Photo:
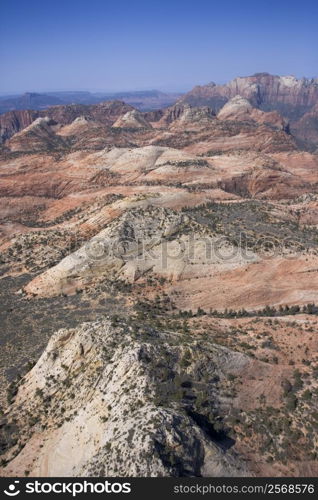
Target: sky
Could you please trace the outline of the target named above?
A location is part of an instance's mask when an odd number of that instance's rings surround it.
[[[312,0],[216,0],[147,0],[14,0],[2,0],[0,10],[0,60],[1,66],[0,93],[13,93],[29,91],[72,90],[111,91],[156,89],[168,91],[187,91],[195,85],[211,82],[223,83],[237,76],[244,76],[264,71],[275,74],[314,77],[318,77],[318,0]]]

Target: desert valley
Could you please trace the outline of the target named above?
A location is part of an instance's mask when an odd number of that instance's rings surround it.
[[[16,109],[0,115],[0,267],[1,279],[0,449],[1,476],[313,476],[318,474],[318,80],[260,73],[249,77],[239,77],[224,85],[210,84],[194,88],[166,107],[141,110],[121,100],[90,104],[51,105],[43,109]]]

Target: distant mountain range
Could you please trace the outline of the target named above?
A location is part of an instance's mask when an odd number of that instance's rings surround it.
[[[182,97],[183,101],[195,106],[199,106],[208,105],[217,112],[230,99],[238,95],[242,96],[250,101],[252,105],[266,111],[276,110],[288,118],[293,120],[299,118],[313,106],[318,102],[318,78],[304,78],[298,79],[293,76],[284,76],[272,75],[268,73],[257,73],[253,75],[245,77],[238,77],[223,85],[218,85],[213,82],[202,86],[196,86]]]
[[[155,90],[127,92],[108,94],[84,92],[53,92],[49,94],[31,93],[26,93],[22,95],[0,98],[0,141],[5,140],[28,125],[36,118],[46,115],[53,119],[65,124],[81,116],[93,116],[97,113],[99,121],[103,122],[103,114],[106,108],[101,103],[118,102],[124,103],[140,111],[158,113],[163,109],[175,104],[188,104],[195,107],[208,106],[215,114],[230,100],[239,96],[243,99],[247,100],[249,104],[258,110],[268,112],[278,112],[286,120],[286,125],[295,138],[299,147],[311,151],[317,151],[318,139],[318,79],[312,79],[304,78],[298,79],[293,76],[279,76],[266,73],[258,73],[251,76],[237,78],[223,85],[218,85],[213,82],[202,86],[197,86],[185,94],[168,94]],[[242,102],[238,100],[236,104]]]
[[[255,107],[264,111],[277,111],[289,121],[291,130],[297,139],[299,146],[313,150],[317,149],[318,137],[318,78],[304,78],[298,79],[293,76],[279,76],[266,73],[257,73],[251,76],[238,77],[223,85],[218,85],[212,82],[206,85],[194,87],[191,91],[182,96],[181,101],[194,106],[208,106],[217,112],[231,99],[238,95],[246,99]]]
[[[10,111],[30,109],[35,110],[41,110],[53,105],[78,104],[96,104],[105,101],[122,100],[143,111],[158,109],[171,105],[181,96],[181,94],[169,93],[164,93],[157,90],[147,90],[145,91],[137,91],[114,93],[94,93],[83,91],[69,91],[61,92],[39,93],[28,92],[20,95],[0,96],[0,114]]]

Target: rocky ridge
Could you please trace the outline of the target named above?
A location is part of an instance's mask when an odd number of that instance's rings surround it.
[[[225,103],[239,95],[246,99],[255,107],[265,111],[277,111],[287,120],[291,123],[291,127],[302,146],[311,149],[316,147],[317,143],[316,131],[317,127],[315,120],[312,121],[310,114],[305,120],[305,124],[302,118],[307,113],[311,113],[311,109],[317,105],[318,95],[318,80],[304,78],[298,79],[293,76],[281,76],[271,75],[267,73],[258,73],[251,76],[236,78],[224,85],[217,85],[213,83],[201,86],[197,86],[180,99],[181,102],[197,106],[209,106],[218,112]],[[306,139],[304,142],[304,133]]]
[[[218,393],[216,380],[225,378],[229,372],[240,370],[249,362],[242,354],[236,354],[202,340],[195,340],[177,333],[162,332],[123,323],[114,324],[108,319],[84,324],[75,330],[61,330],[53,336],[37,364],[21,383],[10,413],[10,421],[16,421],[22,440],[9,451],[10,463],[6,470],[7,474],[23,475],[27,468],[29,475],[52,476],[100,475],[105,476],[233,476],[249,474],[247,464],[229,449],[234,442],[223,432],[213,431],[213,411],[216,419],[223,397]],[[199,393],[202,401],[208,396],[211,406],[200,415]],[[22,408],[26,416],[24,422],[16,420]]]

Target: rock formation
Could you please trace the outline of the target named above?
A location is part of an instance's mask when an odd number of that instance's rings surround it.
[[[22,407],[26,418],[18,421],[22,440],[10,451],[11,461],[4,474],[24,475],[26,469],[31,476],[164,476],[242,476],[250,474],[246,462],[230,449],[234,441],[224,433],[213,431],[213,423],[202,412],[199,402],[194,402],[198,393],[202,399],[208,398],[210,407],[205,413],[221,411],[222,395],[218,393],[215,380],[226,377],[228,373],[242,370],[250,361],[244,356],[203,341],[184,342],[181,335],[140,328],[123,322],[114,325],[108,319],[84,324],[75,330],[61,330],[53,336],[37,364],[21,384],[9,417],[18,416]]]
[[[113,123],[113,127],[117,128],[138,129],[147,129],[151,128],[151,125],[147,122],[142,113],[136,110],[133,110],[128,112],[124,115],[118,118],[114,124]]]
[[[205,86],[198,86],[181,98],[182,101],[195,105],[209,105],[214,109],[218,109],[221,102],[225,102],[239,94],[250,101],[254,106],[269,110],[285,111],[290,118],[296,114],[301,114],[310,107],[316,104],[318,96],[318,79],[297,79],[292,76],[281,76],[271,75],[267,73],[259,73],[252,76],[236,78],[228,83],[223,85],[209,84]]]
[[[304,114],[308,112],[317,104],[318,96],[318,79],[298,79],[292,76],[281,76],[271,75],[267,73],[259,73],[252,76],[236,78],[228,83],[223,85],[210,84],[196,87],[181,98],[181,101],[196,106],[202,106],[206,105],[217,111],[229,100],[239,95],[246,99],[255,107],[265,111],[277,111],[290,122],[292,127],[295,124],[294,130],[296,137],[303,141],[304,137],[304,133],[308,136],[308,129],[316,129],[315,122],[313,123],[299,121]],[[314,132],[314,139],[316,142],[316,136]]]
[[[219,112],[217,116],[220,120],[245,121],[251,120],[261,124],[267,124],[281,130],[288,130],[288,123],[276,111],[268,112],[264,112],[252,106],[248,100],[238,95],[228,101]]]
[[[0,116],[0,144],[7,140],[13,135],[28,126],[40,115],[36,111],[24,110],[20,111],[11,111]]]
[[[63,149],[65,146],[64,140],[55,134],[51,126],[57,124],[48,117],[40,117],[33,121],[30,125],[14,135],[7,143],[7,146],[14,152],[21,151],[25,152],[34,151],[46,151]]]

